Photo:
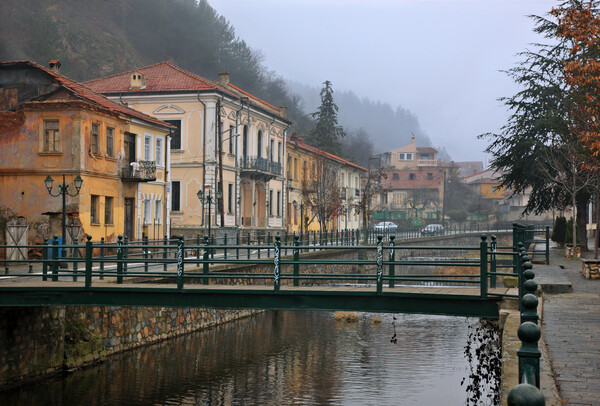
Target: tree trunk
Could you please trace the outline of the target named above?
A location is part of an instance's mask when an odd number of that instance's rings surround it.
[[[577,195],[577,211],[576,216],[577,226],[579,230],[578,238],[581,246],[581,250],[584,251],[588,249],[587,228],[587,212],[586,208],[588,201],[589,203],[590,195],[588,192],[582,192]]]

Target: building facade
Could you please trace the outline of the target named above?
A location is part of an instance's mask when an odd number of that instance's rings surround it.
[[[170,190],[168,205],[173,233],[194,234],[201,232],[207,233],[209,228],[223,230],[268,231],[275,232],[284,230],[287,205],[285,187],[286,132],[291,122],[287,120],[285,107],[277,108],[231,84],[227,73],[220,74],[219,79],[213,82],[165,62],[90,81],[86,85],[114,100],[169,123],[177,128],[167,148],[171,159]]]
[[[163,147],[168,141],[171,128],[166,123],[113,102],[60,74],[60,61],[52,61],[49,68],[27,61],[0,63],[0,163],[0,203],[18,215],[26,218],[29,224],[29,240],[37,242],[54,234],[61,236],[61,224],[64,213],[70,232],[65,236],[68,243],[89,234],[96,240],[114,241],[121,233],[131,239],[140,239],[143,233],[161,235],[168,233],[165,207],[162,202],[166,199],[166,179],[169,169],[169,161]],[[68,186],[63,212],[62,193],[63,178]],[[73,182],[77,178],[83,180],[80,190],[75,189]],[[46,186],[45,181],[50,179],[54,181]]]

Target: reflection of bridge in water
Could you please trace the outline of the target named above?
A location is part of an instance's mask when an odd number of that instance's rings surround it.
[[[112,244],[99,244],[88,240],[85,245],[66,247],[86,250],[83,258],[62,258],[56,253],[57,245],[48,244],[43,250],[42,273],[36,278],[29,274],[16,275],[0,285],[0,306],[80,305],[190,307],[340,310],[417,313],[499,318],[498,304],[504,298],[518,298],[518,291],[501,286],[496,280],[502,276],[515,276],[514,269],[501,269],[497,257],[513,258],[511,247],[495,247],[495,240],[488,241],[483,235],[479,246],[432,247],[428,246],[399,246],[392,241],[384,244],[381,239],[373,246],[321,246],[315,253],[315,246],[303,245],[296,238],[293,244],[282,246],[278,237],[273,245],[251,246],[259,252],[268,252],[267,258],[240,258],[230,253],[249,250],[248,246],[227,246],[230,254],[210,255],[222,247],[209,245],[207,240],[201,245],[186,245],[182,237],[175,243],[159,245],[124,245],[122,240]],[[102,253],[114,250],[117,256],[92,256],[102,248]],[[60,262],[67,262],[73,270],[67,271],[60,268]],[[74,262],[86,265],[80,269]],[[293,253],[284,257],[283,252]]]

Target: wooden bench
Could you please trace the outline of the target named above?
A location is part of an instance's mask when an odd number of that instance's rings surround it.
[[[600,260],[594,259],[582,259],[582,272],[583,276],[587,279],[593,279],[600,278]]]

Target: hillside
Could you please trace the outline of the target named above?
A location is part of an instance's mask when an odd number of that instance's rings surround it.
[[[165,60],[169,60],[185,69],[210,79],[216,79],[219,72],[229,72],[234,83],[275,105],[287,105],[290,119],[295,122],[291,130],[303,135],[309,132],[313,124],[307,113],[314,112],[318,103],[318,89],[294,85],[293,92],[285,80],[263,65],[260,52],[250,48],[243,39],[236,37],[235,31],[224,16],[219,16],[206,0],[87,0],[83,2],[76,0],[3,0],[0,4],[0,60],[14,60],[31,59],[45,66],[50,59],[60,59],[62,63],[61,73],[79,81],[100,77]],[[350,92],[335,94],[339,108],[339,122],[351,133],[364,128],[379,151],[394,148],[409,142],[412,131],[421,145],[430,145],[430,140],[422,131],[416,117],[400,106],[395,111],[389,105],[362,99]]]

